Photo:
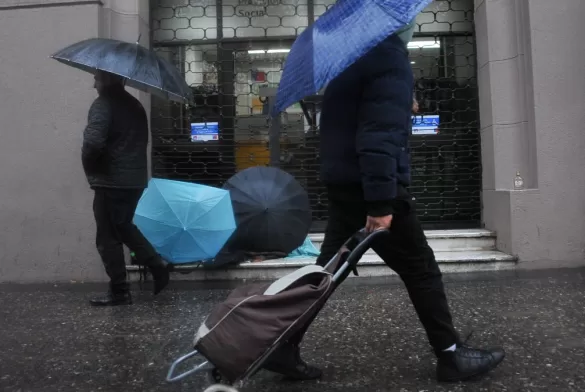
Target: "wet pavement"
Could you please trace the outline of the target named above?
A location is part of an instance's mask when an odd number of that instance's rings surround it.
[[[403,287],[395,278],[351,280],[334,295],[311,329],[304,344],[304,356],[325,369],[324,379],[318,382],[291,383],[267,372],[260,373],[242,388],[241,392],[426,391],[585,391],[585,270],[564,270],[517,274],[511,272],[447,276],[447,289],[457,326],[463,336],[473,330],[472,345],[504,345],[508,355],[502,366],[482,380],[464,384],[438,384],[434,379],[434,359]],[[135,303],[132,307],[90,308],[85,300],[102,287],[94,285],[34,286],[0,285],[0,392],[44,391],[189,391],[202,392],[207,385],[201,377],[193,377],[177,384],[167,385],[164,380],[169,364],[179,355],[189,351],[194,332],[211,307],[226,295],[227,290],[181,282],[154,300],[148,292],[135,292]]]

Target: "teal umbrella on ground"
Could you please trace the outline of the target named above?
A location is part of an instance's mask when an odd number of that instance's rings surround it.
[[[153,245],[158,252],[170,263],[178,264],[202,261],[211,261],[219,252],[235,230],[236,225],[229,192],[225,190],[198,184],[161,179],[152,179],[139,202],[134,218],[134,222],[144,235]]]

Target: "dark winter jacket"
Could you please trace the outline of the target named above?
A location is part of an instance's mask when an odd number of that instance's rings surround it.
[[[368,205],[368,213],[372,216],[380,216],[392,213],[394,200],[406,194],[405,189],[410,183],[408,144],[413,94],[413,76],[406,45],[399,37],[394,35],[385,40],[331,82],[324,93],[320,127],[321,136],[320,149],[322,179],[327,185],[345,188],[349,191],[357,189]]]
[[[142,189],[146,187],[148,179],[147,150],[149,134],[147,116],[145,111],[140,102],[120,86],[100,95],[93,103],[89,111],[88,123],[83,135],[82,160],[83,166],[89,183],[92,188],[115,188]]]

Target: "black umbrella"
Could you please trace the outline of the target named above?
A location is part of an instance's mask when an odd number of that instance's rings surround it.
[[[61,50],[51,56],[55,60],[90,73],[94,73],[99,70],[118,75],[127,79],[126,84],[131,87],[160,96],[164,98],[183,103],[191,101],[192,93],[183,76],[177,68],[148,49],[143,47],[137,43],[129,43],[116,40],[96,38],[86,40],[76,43]]]
[[[234,213],[236,217],[237,228],[230,241],[230,248],[252,252],[281,252],[287,254],[293,251],[303,243],[309,231],[311,223],[311,213],[309,200],[306,190],[289,174],[274,167],[253,167],[240,172],[227,181],[224,188],[230,191]]]

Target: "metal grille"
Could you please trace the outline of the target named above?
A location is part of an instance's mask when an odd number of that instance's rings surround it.
[[[334,4],[333,0],[151,0],[152,40],[156,49],[183,71],[196,96],[196,107],[187,107],[152,98],[153,174],[159,177],[185,180],[220,186],[237,171],[253,166],[275,164],[292,174],[304,185],[310,195],[316,231],[327,217],[327,205],[325,189],[319,180],[319,129],[307,120],[300,105],[294,105],[280,117],[279,143],[270,142],[270,124],[268,118],[270,91],[278,85],[286,56],[296,36]],[[411,142],[412,164],[412,191],[417,198],[420,218],[428,224],[478,224],[480,219],[480,199],[481,179],[476,70],[473,28],[473,0],[436,0],[417,19],[418,29],[409,47],[416,82],[415,91],[421,110],[415,118]],[[207,134],[208,141],[192,140],[191,127],[203,123],[218,123],[217,139]],[[305,108],[318,118],[319,97],[312,97]],[[422,123],[436,120],[438,115],[439,127],[421,128]]]

